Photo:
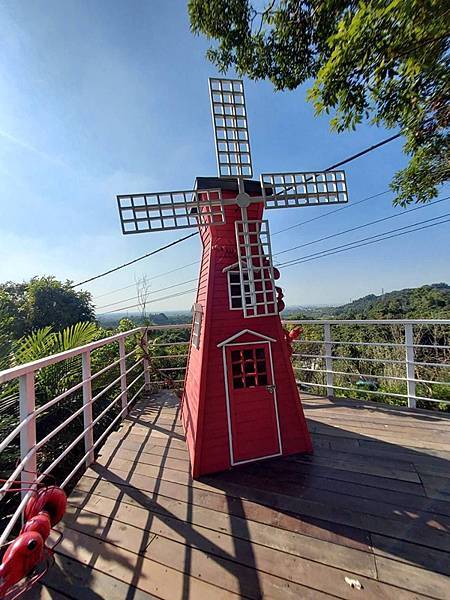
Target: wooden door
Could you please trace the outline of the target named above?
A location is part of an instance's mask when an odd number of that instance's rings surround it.
[[[254,344],[231,345],[226,347],[226,362],[228,389],[229,412],[231,424],[231,435],[233,454],[233,464],[276,455],[281,453],[279,433],[279,427],[276,400],[276,390],[273,379],[273,373],[269,343],[256,343]]]

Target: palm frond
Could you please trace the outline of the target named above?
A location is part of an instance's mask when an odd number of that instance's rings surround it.
[[[93,340],[96,334],[98,329],[96,324],[91,322],[79,322],[55,334],[56,342],[56,351],[60,352],[78,347],[87,344]]]
[[[37,360],[53,353],[53,349],[55,340],[55,335],[52,331],[52,326],[47,326],[37,330],[21,338],[14,343],[13,348],[13,354],[12,361],[14,365],[17,365]]]

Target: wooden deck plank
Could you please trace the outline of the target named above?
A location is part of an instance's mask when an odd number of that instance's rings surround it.
[[[298,456],[252,464],[196,481],[190,478],[188,456],[177,410],[177,399],[166,392],[136,406],[121,428],[109,437],[96,464],[80,479],[70,499],[55,570],[47,575],[49,588],[41,591],[70,597],[150,600],[154,597],[176,599],[259,597],[290,599],[355,598],[358,594],[369,599],[416,600],[420,598],[449,598],[450,504],[450,418],[435,413],[350,400],[331,401],[308,396],[303,402],[316,451],[314,456]],[[357,578],[363,587],[359,593],[346,582],[345,577]],[[77,583],[87,594],[75,595]]]
[[[154,527],[158,533],[144,531],[113,519],[107,519],[86,511],[78,511],[73,521],[70,517],[64,521],[70,527],[119,547],[127,540],[127,549],[132,552],[141,553],[155,561],[180,572],[186,568],[185,559],[189,555],[189,572],[203,581],[225,587],[230,591],[248,598],[260,598],[262,593],[276,598],[293,597],[304,587],[345,598],[353,598],[353,591],[345,582],[345,577],[355,577],[355,572],[364,589],[365,598],[373,599],[414,598],[412,594],[365,576],[353,570],[343,571],[325,565],[321,562],[311,561],[255,544],[236,543],[232,536],[216,535],[206,539],[202,536],[205,530],[188,528],[181,523],[175,534],[171,527],[155,519]],[[434,586],[439,582],[438,592],[442,587],[441,576],[435,576]],[[182,543],[188,538],[191,544],[187,547]],[[287,582],[296,584],[295,591]],[[166,535],[173,535],[170,540]],[[376,574],[372,567],[371,573]]]
[[[74,495],[74,503],[79,504],[76,493],[80,489],[82,500],[92,493],[116,500],[120,497],[120,502],[146,507],[155,512],[169,510],[179,518],[191,522],[201,524],[203,516],[211,517],[209,511],[215,514],[219,512],[264,524],[276,526],[280,529],[331,542],[341,545],[362,550],[368,550],[370,545],[370,537],[367,532],[320,519],[309,518],[301,519],[298,515],[286,513],[270,507],[241,498],[223,495],[195,489],[187,490],[185,486],[168,482],[160,483],[156,480],[146,488],[139,488],[139,499],[135,500],[136,492],[130,486],[85,476],[79,483]],[[215,527],[214,519],[209,519],[210,527]]]
[[[364,509],[363,511],[372,514],[394,518],[401,518],[403,514],[405,505],[409,506],[410,519],[414,513],[415,519],[429,520],[434,519],[438,522],[441,529],[450,529],[450,506],[442,502],[441,511],[434,507],[437,502],[433,499],[422,499],[410,494],[406,497],[402,494],[395,493],[390,496],[386,497],[386,490],[374,490],[369,486],[363,486],[346,482],[337,489],[335,480],[316,477],[301,482],[297,493],[298,497],[314,499],[317,494],[316,488],[322,490],[321,496],[336,505],[340,505],[344,507],[353,506],[355,497],[357,501],[357,510]],[[160,466],[163,459],[167,467],[186,472],[188,468],[187,461],[181,461],[182,469],[178,461],[174,462],[170,456],[166,459],[158,455],[140,454],[139,460],[141,464],[149,464],[153,466]],[[132,456],[120,449],[114,454],[119,460],[124,456]],[[100,458],[100,463],[110,461]],[[262,469],[267,470],[267,463]],[[390,502],[393,506],[386,506]],[[283,481],[280,477],[277,481]]]
[[[342,569],[350,570],[355,567],[357,572],[372,577],[376,575],[375,562],[367,546],[366,551],[358,550],[265,524],[231,516],[224,513],[218,513],[196,506],[195,522],[179,519],[170,511],[156,513],[140,507],[124,503],[116,509],[116,502],[112,500],[108,502],[104,497],[91,495],[88,502],[82,504],[82,509],[107,518],[114,513],[114,520],[126,524],[145,529],[155,534],[180,542],[180,531],[184,536],[185,540],[189,539],[189,532],[198,532],[196,547],[205,550],[203,540],[208,547],[214,542],[216,548],[226,548],[231,555],[234,547],[233,537],[239,538],[241,551],[245,545],[258,544],[273,550],[287,553]],[[71,527],[76,519],[76,512],[72,512]]]

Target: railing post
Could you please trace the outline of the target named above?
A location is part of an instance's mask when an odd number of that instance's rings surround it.
[[[126,373],[125,342],[125,338],[120,338],[119,341],[120,375],[121,391],[121,405],[124,412],[123,417],[127,416],[126,415],[126,411],[128,399],[127,398],[127,382]]]
[[[150,389],[150,376],[148,356],[148,330],[146,329],[143,336],[143,341],[142,345],[144,352],[143,366],[144,370],[144,379],[145,385],[144,390],[149,393]]]
[[[36,442],[36,428],[35,407],[35,389],[34,372],[30,371],[19,378],[19,409],[20,423],[29,418],[28,423],[20,430],[20,455],[21,461],[25,459],[26,455],[35,448]],[[28,488],[35,483],[37,476],[37,463],[36,452],[33,452],[24,465],[21,474],[21,483],[24,488]],[[23,491],[22,497],[28,492]]]
[[[414,347],[413,324],[409,323],[405,323],[405,337],[406,359],[406,375],[407,385],[408,407],[411,408],[416,408],[416,385],[415,376],[414,353]]]
[[[92,402],[91,362],[90,352],[89,350],[82,353],[82,370],[83,390],[83,402],[84,408],[83,413],[84,437],[85,452],[86,456],[85,463],[87,467],[94,462],[94,452],[93,447],[94,439],[94,434],[92,424],[93,419]]]
[[[330,323],[324,323],[324,341],[325,363],[326,375],[327,395],[330,399],[334,397],[333,370],[333,362],[331,357],[332,353],[331,327]]]

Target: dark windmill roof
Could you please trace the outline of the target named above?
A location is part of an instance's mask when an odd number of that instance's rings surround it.
[[[223,177],[196,177],[195,189],[205,189],[203,190],[212,189],[218,189],[236,192],[238,192],[238,186],[237,179],[234,177],[227,178]],[[244,188],[247,193],[252,194],[261,194],[261,185],[259,181],[255,180],[250,180],[244,179]]]

